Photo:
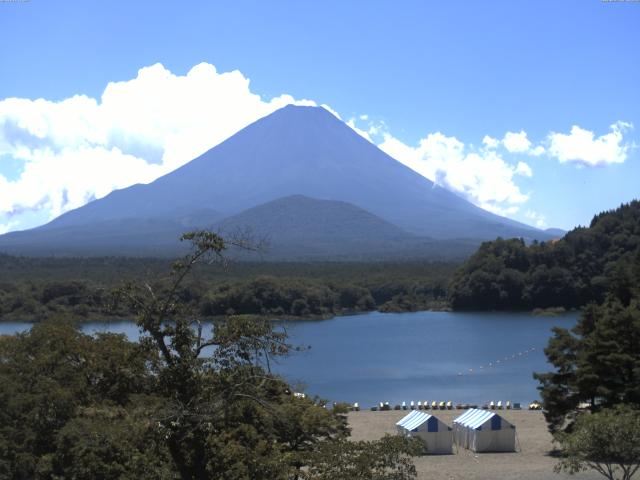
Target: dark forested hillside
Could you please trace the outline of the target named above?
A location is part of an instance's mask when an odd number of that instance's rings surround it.
[[[607,291],[619,291],[622,296],[633,286],[634,271],[640,268],[640,201],[634,201],[615,210],[596,215],[588,228],[580,227],[569,232],[560,240],[540,243],[536,242],[528,246],[520,239],[488,241],[457,271],[449,289],[449,299],[454,309],[522,309],[560,306],[568,308],[579,307],[591,301],[602,302]]]

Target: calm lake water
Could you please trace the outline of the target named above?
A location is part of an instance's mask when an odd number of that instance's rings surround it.
[[[300,321],[283,323],[293,344],[312,346],[307,350],[280,361],[274,368],[291,382],[305,385],[307,393],[336,401],[359,402],[364,408],[385,400],[394,403],[428,400],[479,403],[498,400],[527,403],[539,397],[531,372],[550,370],[543,352],[554,326],[569,328],[577,322],[578,314],[572,313],[556,317],[538,317],[520,313],[452,313],[448,312],[382,313],[374,312],[319,321]],[[139,335],[136,325],[130,322],[106,323],[86,323],[82,329],[88,333],[103,331],[122,333],[134,341]],[[0,334],[12,334],[29,328],[29,323],[9,322],[0,324]]]

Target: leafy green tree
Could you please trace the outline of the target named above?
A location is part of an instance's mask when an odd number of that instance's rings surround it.
[[[348,441],[344,439],[322,442],[311,455],[309,467],[301,477],[306,480],[410,480],[416,478],[416,469],[410,457],[420,454],[424,448],[423,442],[419,439],[400,436],[385,436],[380,440],[371,442],[365,441]]]
[[[556,467],[556,472],[565,471],[571,474],[591,469],[596,471],[609,480],[630,480],[640,468],[640,411],[622,407],[611,409],[606,409],[594,414],[580,414],[575,423],[572,432],[559,436],[564,458],[559,463]]]
[[[168,289],[159,296],[149,285],[141,286],[130,285],[120,292],[138,314],[138,325],[149,336],[142,341],[158,350],[160,357],[158,369],[159,394],[165,402],[157,413],[159,427],[163,432],[172,459],[182,479],[211,478],[285,478],[288,474],[283,444],[279,443],[273,425],[273,411],[289,394],[286,383],[268,372],[269,358],[288,354],[291,348],[284,333],[274,331],[271,325],[263,319],[239,317],[217,322],[211,336],[204,335],[203,326],[192,311],[179,298],[180,286],[194,266],[201,261],[221,261],[228,244],[220,237],[208,231],[184,234],[182,239],[192,242],[192,252],[173,264],[173,279]],[[211,355],[203,356],[204,349],[212,350]]]
[[[78,480],[92,480],[98,478],[106,480],[129,479],[174,479],[175,474],[161,437],[146,409],[139,406],[131,409],[115,406],[98,406],[81,409],[57,434],[55,444],[55,451],[46,457],[39,463],[38,474],[39,478],[72,478]]]
[[[0,438],[0,478],[33,479],[40,472],[50,471],[51,455],[55,452],[58,436],[63,428],[84,408],[96,404],[116,406],[128,404],[133,396],[144,396],[154,388],[155,378],[146,374],[148,365],[155,361],[153,353],[136,344],[130,343],[121,335],[101,334],[94,338],[82,334],[71,324],[60,319],[53,319],[36,325],[28,332],[15,336],[0,336]]]

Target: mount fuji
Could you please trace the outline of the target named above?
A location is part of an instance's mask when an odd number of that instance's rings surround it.
[[[359,135],[323,107],[303,107],[290,105],[256,121],[194,160],[148,184],[139,184],[117,191],[62,215],[39,228],[0,235],[0,251],[15,254],[42,255],[172,255],[179,251],[178,234],[196,228],[221,228],[241,225],[272,237],[279,258],[287,258],[289,250],[294,258],[303,258],[306,248],[316,258],[351,256],[355,250],[365,257],[385,257],[384,252],[402,255],[403,248],[411,256],[433,256],[439,247],[461,246],[460,253],[468,253],[470,245],[501,236],[543,240],[552,238],[551,233],[487,212],[408,168]]]

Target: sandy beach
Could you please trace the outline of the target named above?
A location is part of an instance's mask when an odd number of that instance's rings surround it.
[[[594,472],[581,473],[573,476],[553,473],[553,468],[557,460],[549,455],[553,443],[541,411],[515,410],[504,410],[499,412],[504,418],[516,426],[520,449],[514,453],[487,453],[475,454],[469,450],[461,449],[451,455],[429,455],[415,458],[419,480],[434,479],[452,480],[495,479],[545,480],[574,479],[597,479],[602,477]],[[385,433],[396,434],[395,423],[409,412],[405,411],[387,411],[383,412],[361,411],[349,413],[349,423],[352,429],[352,439],[357,440],[372,440],[382,437]],[[446,410],[431,412],[450,426],[454,418],[461,414],[461,410]]]

